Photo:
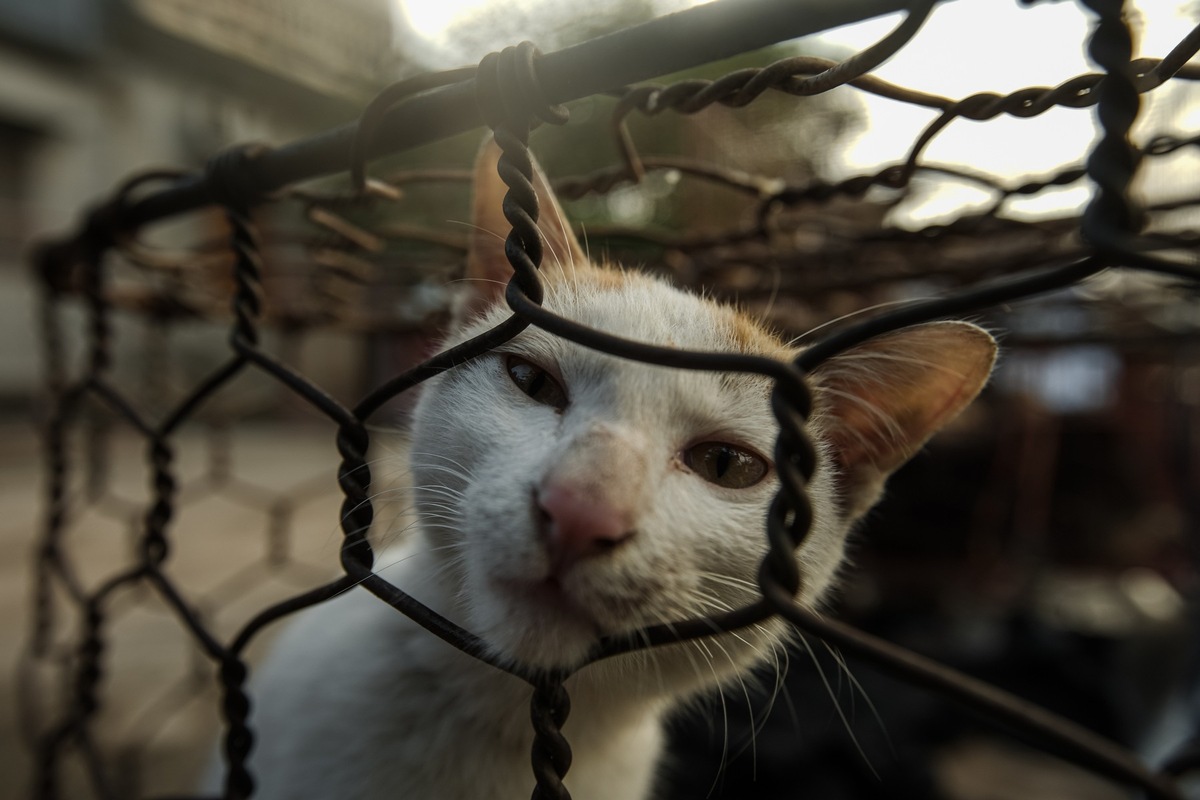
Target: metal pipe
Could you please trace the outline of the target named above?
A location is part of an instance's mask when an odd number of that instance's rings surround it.
[[[907,8],[905,0],[717,0],[543,55],[536,69],[547,98],[553,103],[563,103],[835,27]],[[473,78],[411,98],[385,115],[367,155],[370,159],[395,153],[466,131],[483,124],[475,102]],[[257,197],[297,182],[340,172],[348,168],[350,148],[358,125],[356,121],[274,149],[246,163],[240,184]],[[163,218],[201,208],[214,202],[205,174],[195,174],[178,179],[173,185],[140,199],[118,213],[116,223],[127,231]]]

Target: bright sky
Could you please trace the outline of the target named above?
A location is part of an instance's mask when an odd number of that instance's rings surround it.
[[[1076,75],[1096,70],[1086,57],[1086,44],[1093,18],[1074,2],[1042,2],[1028,8],[1012,0],[962,0],[941,4],[912,42],[873,73],[894,83],[958,99],[984,90],[1001,94],[1029,86],[1054,86]],[[925,152],[925,161],[969,167],[1000,176],[1047,176],[1063,166],[1081,162],[1096,134],[1094,110],[1052,109],[1033,119],[1001,117],[985,122],[957,120],[938,135]],[[861,93],[868,110],[868,124],[838,156],[837,173],[851,175],[903,159],[916,136],[937,114]],[[1137,55],[1162,57],[1194,26],[1185,15],[1188,6],[1177,0],[1140,0],[1132,4],[1138,34]],[[1091,190],[1082,184],[1011,202],[1010,208],[1015,214],[1035,216],[1077,208],[1087,201]],[[1179,93],[1148,106],[1144,113],[1151,126],[1173,120],[1175,130],[1200,123],[1200,98],[1193,92],[1186,107]],[[952,188],[932,189],[905,223],[919,226],[958,210],[971,190],[957,184]],[[855,49],[866,47],[893,29],[898,14],[826,32],[821,39]],[[980,191],[977,202],[986,203],[989,196]]]
[[[1028,8],[1014,0],[957,0],[940,4],[913,41],[873,74],[900,85],[957,98],[984,91],[1003,93],[1029,86],[1052,86],[1081,73],[1095,70],[1084,53],[1092,18],[1074,2],[1040,2]],[[999,176],[1047,176],[1063,166],[1080,162],[1096,134],[1093,110],[1054,109],[1032,119],[999,118],[983,123],[957,119],[926,150],[926,161],[970,167]],[[936,113],[855,91],[868,113],[864,126],[848,139],[829,166],[837,177],[863,173],[902,159],[922,128]],[[409,25],[435,49],[442,48],[455,63],[480,57],[486,51],[509,43],[510,33],[496,29],[502,41],[472,43],[486,48],[476,55],[454,49],[462,37],[447,40],[447,29],[485,13],[494,0],[396,0],[409,16]],[[1186,15],[1189,0],[1138,0],[1131,4],[1139,36],[1138,54],[1161,57],[1194,26]],[[894,221],[921,226],[949,214],[971,200],[972,191],[957,184],[952,187],[931,186]],[[1147,116],[1156,131],[1165,125],[1179,131],[1200,125],[1200,96],[1183,89],[1150,105]],[[878,40],[896,25],[899,15],[891,15],[822,33],[820,40],[858,50]],[[1013,213],[1033,215],[1066,211],[1085,203],[1090,190],[1083,184],[1012,204]],[[561,24],[576,6],[574,0],[519,0]],[[655,9],[662,14],[695,4],[695,0],[657,0]],[[594,0],[588,8],[605,9],[605,0]],[[987,203],[988,195],[974,191],[976,202]],[[535,30],[517,38],[537,38]]]
[[[441,38],[452,24],[478,14],[490,6],[497,4],[498,0],[394,0],[407,16],[412,26],[417,32],[435,40]],[[657,14],[665,14],[707,2],[707,0],[654,0],[651,5]],[[568,9],[573,6],[578,7],[573,0],[553,0],[547,1],[529,0],[519,1],[505,0],[504,6],[511,8],[515,6],[546,6],[555,5]],[[588,5],[592,8],[615,5],[609,0],[598,0]],[[510,42],[496,42],[496,46],[504,46]]]

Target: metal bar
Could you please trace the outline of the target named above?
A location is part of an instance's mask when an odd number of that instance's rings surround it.
[[[543,55],[538,65],[539,80],[551,103],[563,103],[835,27],[907,8],[906,0],[717,0]],[[374,159],[466,131],[483,124],[474,100],[475,81],[469,80],[416,96],[385,115],[367,155]],[[294,183],[347,170],[357,121],[271,150],[247,164],[243,185],[259,196]],[[131,204],[117,215],[118,226],[127,230],[213,203],[205,175],[183,177],[172,185]]]

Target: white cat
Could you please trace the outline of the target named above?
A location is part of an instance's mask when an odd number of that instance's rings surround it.
[[[769,407],[770,382],[762,377],[674,370],[620,360],[530,328],[500,349],[428,382],[414,415],[411,456],[420,531],[377,559],[387,579],[483,639],[502,657],[539,669],[579,665],[601,636],[737,607],[756,598],[755,575],[765,549],[764,516],[777,484],[770,459],[777,428]],[[249,763],[263,800],[477,800],[524,800],[531,795],[529,685],[453,649],[364,591],[355,591],[299,615],[251,683],[256,744]],[[890,334],[832,359],[812,377],[817,408],[810,426],[820,461],[809,491],[816,519],[797,557],[803,575],[802,602],[814,607],[836,576],[849,528],[879,498],[884,478],[975,397],[989,375],[996,348],[986,332],[965,323],[935,323]],[[775,621],[732,634],[625,655],[586,666],[567,681],[573,709],[563,731],[575,755],[565,782],[575,800],[639,800],[651,796],[664,714],[701,690],[729,680],[770,656],[787,632]],[[547,308],[594,328],[665,346],[792,358],[796,352],[748,316],[643,275],[590,263],[563,222],[558,205],[538,175]],[[510,315],[501,293],[512,271],[505,259],[496,148],[488,145],[479,159],[466,298],[454,322],[448,345],[473,336]]]

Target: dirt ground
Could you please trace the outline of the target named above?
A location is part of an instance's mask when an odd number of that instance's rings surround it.
[[[340,492],[334,479],[338,461],[332,427],[273,424],[241,427],[231,432],[201,428],[183,431],[175,443],[175,472],[180,482],[170,532],[169,578],[222,642],[228,642],[254,614],[275,602],[324,583],[338,574]],[[94,734],[115,797],[186,796],[213,755],[219,729],[215,669],[159,594],[143,586],[115,592],[104,610],[102,671]],[[62,717],[64,698],[71,698],[69,672],[57,664],[55,653],[68,657],[78,648],[79,612],[58,594],[49,656],[29,661],[33,548],[44,518],[46,477],[38,440],[29,424],[11,421],[0,425],[0,643],[0,800],[28,799],[34,774],[30,734],[49,730]],[[63,547],[82,584],[91,590],[129,564],[141,531],[151,481],[143,445],[131,432],[117,430],[101,440],[93,480],[87,480],[85,440],[72,440],[71,515]],[[1120,798],[1121,791],[1048,757],[983,742],[948,755],[937,769],[939,780],[952,796],[968,800],[1017,797]],[[381,440],[372,462],[376,485],[401,486],[402,444]],[[88,783],[83,754],[72,750],[64,760],[60,797],[96,798]],[[380,529],[399,529],[404,500],[376,503]],[[270,629],[249,650],[251,662],[269,646]]]
[[[277,426],[239,429],[234,436],[203,429],[183,432],[175,447],[179,484],[167,571],[170,580],[222,641],[229,641],[253,614],[274,602],[323,583],[337,574],[338,518],[341,496],[334,479],[337,460],[331,428]],[[213,667],[159,593],[142,585],[114,592],[105,607],[100,705],[94,727],[96,743],[111,769],[110,778],[118,796],[186,794],[213,751],[219,718]],[[4,675],[0,721],[0,800],[29,797],[33,772],[30,729],[49,730],[61,716],[67,675],[55,656],[72,654],[81,617],[62,592],[56,597],[54,634],[48,656],[30,662],[33,546],[45,516],[45,479],[37,437],[27,423],[11,422],[0,426],[0,548],[0,674]],[[63,545],[82,584],[92,590],[131,562],[151,483],[143,445],[132,434],[116,431],[109,437],[91,489],[82,471],[87,459],[76,457],[70,485],[72,515]],[[86,798],[94,795],[78,782],[84,759],[75,751],[68,758],[62,796]],[[269,634],[250,648],[251,657],[261,652]]]

